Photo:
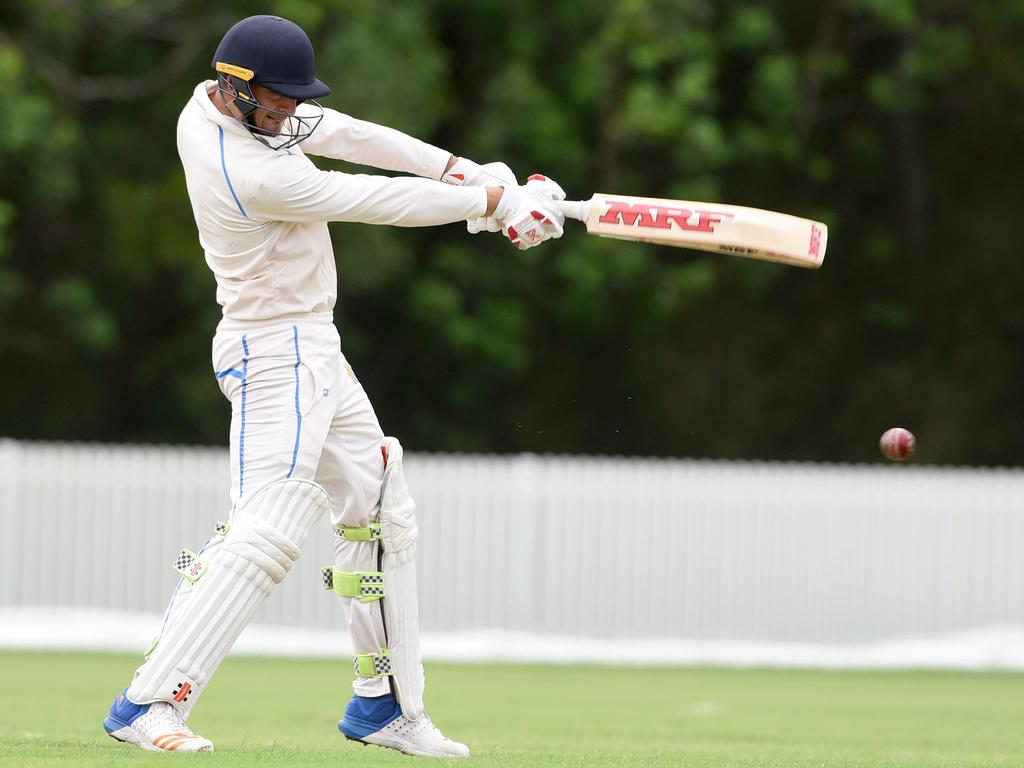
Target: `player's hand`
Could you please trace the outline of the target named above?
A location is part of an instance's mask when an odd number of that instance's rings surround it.
[[[548,197],[555,201],[561,201],[566,199],[566,193],[555,181],[539,173],[536,173],[529,176],[526,186],[532,190]]]
[[[532,189],[529,184],[524,187],[506,187],[495,209],[493,217],[501,222],[503,232],[518,249],[523,250],[538,245],[546,240],[559,237],[563,234],[564,217],[557,205],[556,201],[547,194]]]
[[[514,174],[508,166],[500,161],[481,165],[465,158],[458,158],[451,168],[447,170],[442,179],[445,183],[468,186],[492,186],[507,187],[518,186],[518,182]],[[491,232],[501,231],[501,223],[493,217],[478,217],[467,221],[467,229],[472,235],[484,231]]]
[[[518,185],[515,175],[506,164],[499,162],[494,162],[482,165],[466,158],[459,157],[445,172],[441,178],[442,182],[459,186],[497,186]]]

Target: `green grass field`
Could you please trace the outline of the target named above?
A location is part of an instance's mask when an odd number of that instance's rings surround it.
[[[927,672],[840,672],[673,668],[611,668],[587,666],[428,664],[428,711],[445,732],[471,745],[474,765],[538,768],[545,766],[780,766],[1024,766],[1024,675]],[[351,672],[342,660],[228,658],[191,719],[192,728],[215,741],[217,753],[187,756],[148,754],[112,740],[100,728],[111,699],[130,676],[138,657],[98,654],[0,652],[0,766],[115,766],[194,761],[210,766],[408,766],[422,760],[346,741],[335,728],[348,696]]]

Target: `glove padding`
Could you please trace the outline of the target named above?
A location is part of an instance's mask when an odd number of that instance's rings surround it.
[[[499,162],[494,162],[483,165],[478,164],[465,158],[458,158],[454,164],[445,172],[441,179],[445,183],[460,186],[501,186],[518,185],[515,175],[506,164]]]
[[[530,189],[548,197],[555,201],[562,201],[566,199],[566,194],[559,184],[550,178],[538,173],[534,173],[529,176],[526,186]]]
[[[550,184],[561,191],[560,187],[545,178],[543,182],[537,180],[529,181],[525,187],[506,187],[504,192],[497,205],[493,217],[501,222],[503,232],[518,249],[523,250],[538,245],[546,240],[559,237],[563,234],[564,217],[551,195],[553,188],[545,185]]]
[[[529,177],[526,187],[559,202],[566,198],[566,193],[558,184],[551,179],[541,174],[533,174]],[[497,232],[503,229],[501,221],[494,217],[481,217],[467,221],[467,229],[472,235],[482,231]],[[511,175],[510,169],[504,163],[494,163],[480,167],[485,170],[491,166],[495,166],[506,170]],[[494,186],[491,184],[483,184],[487,186]],[[509,186],[504,183],[499,186]]]
[[[496,162],[480,165],[464,158],[459,158],[441,179],[447,183],[469,186],[490,186],[511,187],[519,186],[513,171],[504,163]],[[485,231],[492,232],[501,231],[501,222],[492,217],[478,217],[467,220],[467,229],[469,233],[474,234]]]
[[[480,171],[471,184],[488,187],[492,186],[511,187],[518,186],[518,182],[514,174],[506,164],[501,162],[493,162],[480,166]],[[467,221],[467,231],[472,235],[483,231],[492,232],[498,232],[502,229],[500,221],[493,217],[479,217]]]

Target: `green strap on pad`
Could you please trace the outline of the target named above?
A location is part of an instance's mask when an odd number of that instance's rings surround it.
[[[383,573],[379,572],[368,571],[364,572],[344,571],[331,566],[322,568],[323,585],[325,590],[331,590],[341,596],[354,598],[363,603],[367,603],[382,599],[384,595]]]
[[[341,526],[334,526],[334,531],[336,537],[352,541],[372,541],[381,539],[381,525],[378,523],[371,523],[365,527]]]
[[[200,558],[198,554],[188,549],[182,549],[177,557],[173,567],[184,579],[194,586],[206,572],[209,566],[207,562]],[[215,535],[226,537],[231,526],[227,523],[219,521],[215,523]],[[146,654],[151,654],[155,647],[155,643]]]
[[[152,641],[149,647],[144,654],[144,658],[147,662],[150,657],[157,647],[162,636],[156,635]]]
[[[384,597],[383,573],[376,571],[345,571],[329,566],[322,569],[324,588],[345,597],[355,598],[364,603],[380,600]],[[357,676],[365,678],[387,677],[393,675],[389,649],[383,648],[378,654],[358,654],[353,657],[354,669]],[[364,527],[346,526],[334,526],[335,537],[351,541],[365,542],[381,540],[381,524],[371,523]]]
[[[384,648],[377,654],[358,654],[353,657],[355,672],[357,676],[367,678],[393,676],[389,649]]]
[[[208,564],[195,553],[187,549],[182,549],[174,564],[174,569],[180,573],[183,578],[193,585],[195,585],[208,569]]]

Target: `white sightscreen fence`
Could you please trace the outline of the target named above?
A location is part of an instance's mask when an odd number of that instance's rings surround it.
[[[407,476],[419,509],[422,625],[426,631],[505,629],[578,636],[850,642],[984,626],[1024,624],[1024,574],[1020,554],[1024,538],[1024,472],[904,466],[851,466],[523,456],[499,457],[407,454]],[[229,510],[227,451],[201,448],[44,444],[0,441],[0,606],[72,606],[161,613],[177,579],[171,565],[182,546],[196,551]],[[325,519],[309,537],[301,561],[257,615],[257,622],[302,627],[341,627],[340,599],[321,589],[319,569],[332,559],[331,529]]]

